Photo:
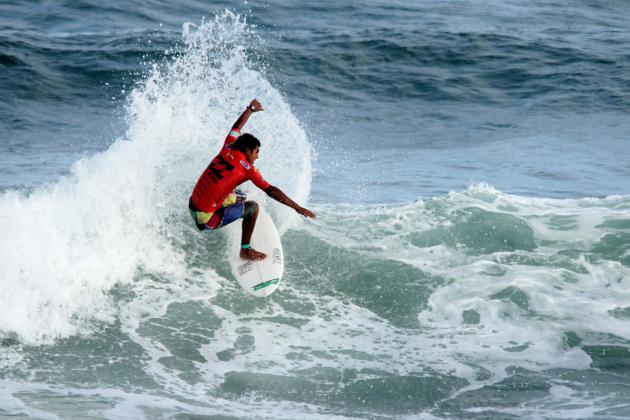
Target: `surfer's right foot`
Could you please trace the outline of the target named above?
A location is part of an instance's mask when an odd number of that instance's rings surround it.
[[[240,257],[247,260],[251,260],[255,261],[262,260],[266,258],[266,254],[257,251],[252,248],[249,248],[245,249],[241,249],[240,253]]]

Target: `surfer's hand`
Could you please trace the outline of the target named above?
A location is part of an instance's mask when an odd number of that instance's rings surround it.
[[[248,107],[253,111],[251,112],[257,112],[262,111],[264,110],[261,104],[257,99],[253,99],[250,103]]]
[[[315,219],[316,217],[315,213],[314,213],[307,209],[302,207],[300,207],[296,209],[296,213],[297,212],[301,215],[308,218]]]

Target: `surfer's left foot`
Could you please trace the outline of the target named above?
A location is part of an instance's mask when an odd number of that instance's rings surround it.
[[[241,249],[240,253],[240,257],[247,260],[251,260],[255,261],[262,260],[266,258],[266,254],[257,251],[252,248],[249,248],[245,249]]]

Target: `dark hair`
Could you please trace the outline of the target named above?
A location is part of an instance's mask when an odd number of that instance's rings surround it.
[[[253,150],[261,145],[260,141],[256,137],[249,133],[245,133],[238,137],[236,141],[232,144],[231,149],[238,150],[244,153],[248,150]]]

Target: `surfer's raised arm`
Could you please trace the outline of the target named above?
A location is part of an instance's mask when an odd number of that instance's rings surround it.
[[[316,214],[307,209],[302,207],[296,203],[291,199],[282,191],[278,188],[272,185],[271,185],[264,190],[267,195],[279,202],[285,205],[294,209],[298,213],[303,216],[314,219],[316,218]]]
[[[239,130],[245,125],[252,113],[256,112],[263,111],[263,107],[257,99],[253,99],[247,107],[242,113],[239,117],[234,124],[232,128]]]

